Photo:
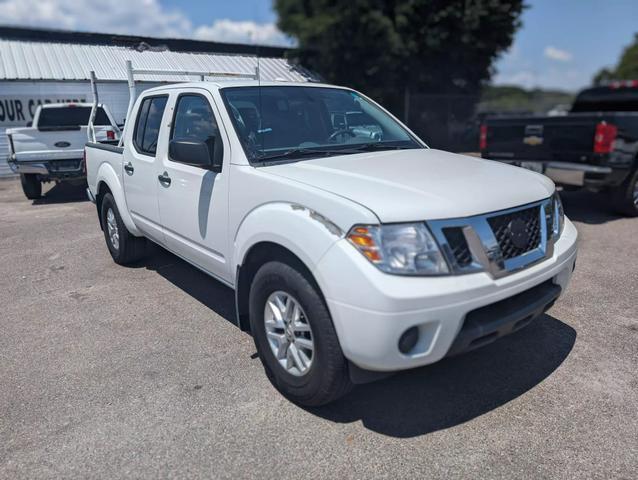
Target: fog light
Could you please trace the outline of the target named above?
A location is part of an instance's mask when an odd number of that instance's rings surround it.
[[[419,337],[419,331],[417,327],[411,327],[404,332],[401,336],[398,343],[398,347],[401,353],[406,354],[413,349],[417,342]]]

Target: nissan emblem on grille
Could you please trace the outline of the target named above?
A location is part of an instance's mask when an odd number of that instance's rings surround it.
[[[529,241],[529,235],[527,231],[527,227],[526,222],[520,219],[521,218],[516,218],[509,222],[508,227],[510,238],[512,242],[517,248],[522,249],[526,248]]]

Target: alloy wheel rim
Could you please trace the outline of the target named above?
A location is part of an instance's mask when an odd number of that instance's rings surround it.
[[[279,364],[289,373],[295,376],[304,376],[310,369],[314,359],[315,346],[311,327],[301,305],[294,297],[284,291],[275,291],[267,299],[264,311],[264,323],[268,342],[272,352]]]
[[[109,238],[110,242],[114,249],[119,250],[119,233],[116,218],[113,209],[109,208],[106,215],[107,225],[107,231]]]

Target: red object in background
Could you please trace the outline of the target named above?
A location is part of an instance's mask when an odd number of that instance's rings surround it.
[[[110,130],[107,130],[106,133],[107,139],[110,140],[115,140],[115,135],[114,131]]]
[[[596,126],[594,141],[594,153],[610,153],[613,149],[613,143],[617,135],[617,128],[615,125],[604,122],[599,122]]]
[[[487,125],[481,124],[480,129],[479,146],[480,150],[484,150],[487,149],[487,136],[488,130]]]

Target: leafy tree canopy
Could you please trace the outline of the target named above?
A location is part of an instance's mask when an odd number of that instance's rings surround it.
[[[319,73],[328,81],[357,88],[383,101],[409,88],[414,93],[476,94],[492,74],[491,66],[494,59],[511,45],[514,34],[521,24],[520,17],[524,7],[523,0],[275,0],[275,8],[278,13],[280,29],[298,40],[297,55],[301,64]]]
[[[625,48],[616,67],[612,69],[604,68],[597,73],[593,80],[593,84],[599,84],[606,81],[617,80],[638,80],[638,33],[636,33],[634,37],[633,43]]]

